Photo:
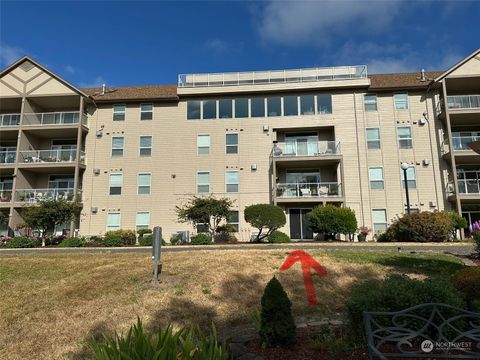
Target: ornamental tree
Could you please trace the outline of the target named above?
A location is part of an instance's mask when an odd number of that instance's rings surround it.
[[[319,206],[315,208],[307,214],[310,224],[311,229],[316,233],[331,234],[335,235],[340,234],[351,234],[356,232],[358,226],[355,214],[350,208],[342,208],[331,205],[326,205],[324,206]]]
[[[245,207],[244,214],[245,221],[258,230],[256,238],[256,242],[260,242],[262,239],[266,238],[281,227],[285,225],[286,221],[286,217],[282,209],[276,205],[266,204],[256,204]]]

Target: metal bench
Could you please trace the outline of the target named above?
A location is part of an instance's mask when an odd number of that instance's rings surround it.
[[[435,303],[428,303],[419,305],[397,312],[364,312],[363,314],[370,359],[376,359],[387,360],[409,358],[447,359],[480,359],[480,313],[468,311],[445,304]]]

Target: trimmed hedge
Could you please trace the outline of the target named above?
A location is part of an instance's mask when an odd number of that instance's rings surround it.
[[[290,237],[286,234],[280,231],[273,231],[268,237],[268,242],[271,243],[287,243],[291,242],[291,241]]]
[[[22,236],[19,236],[12,238],[5,243],[5,247],[10,248],[32,248],[40,245],[39,241],[37,240]]]
[[[104,237],[101,242],[106,246],[117,246],[136,245],[136,235],[135,231],[131,230],[118,230],[106,232]]]
[[[141,237],[139,237],[139,245],[142,246],[152,246],[153,244],[153,236],[152,234],[148,234]],[[166,243],[164,239],[161,239],[162,245],[166,245]]]
[[[194,245],[208,245],[212,243],[212,239],[211,239],[210,235],[209,235],[205,233],[201,233],[197,235],[192,237],[191,240],[191,244]]]
[[[70,238],[66,238],[58,245],[61,247],[82,247],[85,245],[85,241],[83,238],[73,237],[68,237]]]

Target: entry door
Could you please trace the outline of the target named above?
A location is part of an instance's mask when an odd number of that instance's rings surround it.
[[[291,239],[300,240],[313,240],[313,232],[310,228],[308,219],[306,214],[313,209],[290,209],[289,211],[290,231],[290,235]]]

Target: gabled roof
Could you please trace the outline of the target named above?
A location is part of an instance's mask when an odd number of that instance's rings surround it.
[[[468,61],[473,58],[480,54],[480,49],[477,49],[471,54],[465,58],[461,60],[450,68],[435,79],[435,82],[441,81],[441,80],[460,67]]]
[[[174,85],[153,85],[149,86],[132,86],[120,87],[106,88],[104,93],[102,96],[102,88],[87,88],[81,89],[97,102],[128,101],[155,100],[161,101],[178,100],[177,91],[177,87]]]
[[[27,61],[31,62],[33,64],[66,86],[80,95],[88,98],[88,95],[56,74],[49,70],[39,63],[26,55],[21,58],[0,72],[0,78],[23,63]]]
[[[425,76],[426,80],[421,80],[421,72],[405,73],[379,74],[369,74],[368,77],[372,81],[368,91],[380,91],[408,89],[425,89],[432,83],[433,79],[441,74],[441,72],[425,72]]]

